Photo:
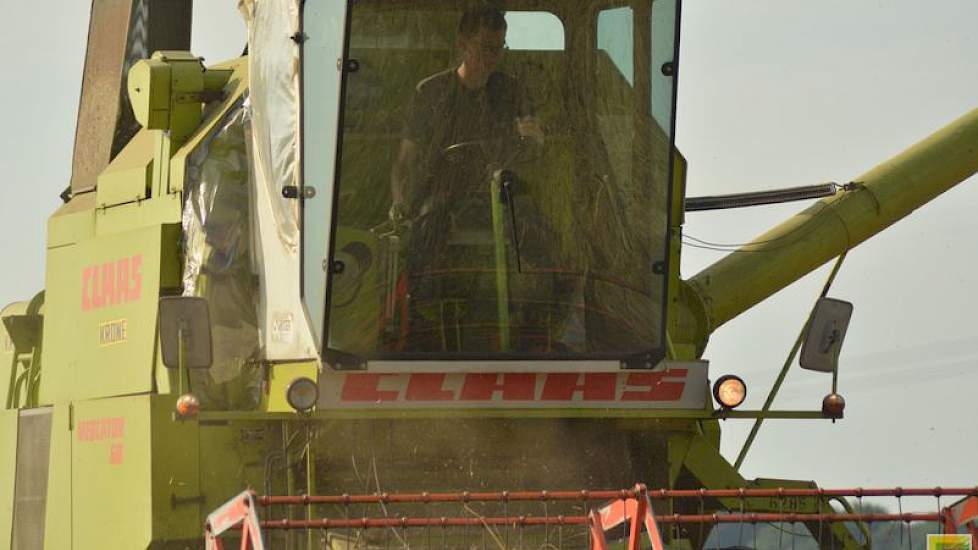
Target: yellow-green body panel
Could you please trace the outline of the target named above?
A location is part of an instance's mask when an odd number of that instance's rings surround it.
[[[226,69],[232,71],[225,88],[226,96],[220,105],[204,113],[204,117],[199,130],[189,137],[180,149],[176,151],[170,163],[169,193],[177,193],[183,190],[185,185],[187,159],[203,142],[212,132],[229,111],[239,102],[247,90],[248,80],[248,57],[244,57],[214,66],[215,69]]]
[[[279,422],[255,420],[234,421],[208,420],[200,419],[199,426],[200,494],[203,498],[201,504],[202,514],[206,515],[244,489],[250,487],[263,493],[266,489],[265,476],[268,458],[283,445]],[[283,493],[283,483],[279,480],[271,489],[279,494]],[[200,516],[196,529],[202,527],[204,517]]]
[[[286,390],[293,380],[303,377],[316,381],[318,377],[319,364],[315,362],[298,362],[273,365],[269,370],[268,385],[268,392],[263,394],[262,411],[293,414],[294,410],[288,403],[286,397]]]
[[[67,550],[72,548],[72,424],[73,406],[67,403],[60,403],[53,406],[47,496],[45,511],[45,527],[44,550]]]
[[[48,221],[47,231],[48,235],[47,246],[49,250],[60,247],[73,244],[93,237],[95,233],[95,201],[96,195],[93,191],[73,196],[71,201],[57,210]]]
[[[135,117],[141,126],[148,129],[166,129],[170,120],[171,94],[171,66],[162,60],[154,58],[137,64],[131,69],[127,83],[127,88]]]
[[[694,434],[690,436],[678,436],[670,439],[670,450],[675,449],[676,456],[670,458],[673,463],[677,462],[707,487],[713,489],[737,488],[741,487],[752,488],[815,488],[816,484],[810,481],[784,480],[767,480],[763,479],[747,480],[719,453],[719,441],[712,442],[708,436],[701,434]],[[822,513],[832,509],[828,498],[819,504],[817,499],[793,499],[759,498],[744,499],[734,498],[720,498],[719,500],[726,509],[739,512],[743,507],[743,512],[777,512]],[[831,531],[834,535],[832,548],[847,550],[861,548],[851,536],[846,525],[840,522],[823,527],[826,534]]]
[[[9,393],[13,390],[9,382],[12,374],[16,377],[19,366],[14,363],[15,357],[15,349],[13,340],[2,320],[5,317],[10,315],[23,314],[27,309],[27,302],[16,302],[6,306],[0,310],[0,405],[6,405]]]
[[[92,548],[99,546],[106,548],[146,548],[151,538],[152,531],[150,437],[150,418],[147,410],[148,396],[76,402],[74,406],[71,453],[72,544],[73,548]]]
[[[13,520],[17,440],[18,414],[17,410],[0,410],[0,548],[5,548],[11,544]]]
[[[125,204],[102,210],[95,211],[96,234],[105,235],[128,232],[138,228],[163,225],[180,225],[181,204],[179,195],[164,195],[164,196],[146,201]]]
[[[167,395],[154,395],[149,398],[151,427],[149,458],[152,468],[152,506],[153,512],[152,535],[154,541],[165,540],[169,541],[193,539],[199,536],[201,527],[201,517],[209,513],[211,509],[204,508],[200,499],[201,493],[199,438],[199,428],[197,423],[179,421],[174,418],[174,398]]]
[[[48,304],[42,335],[53,344],[41,356],[44,365],[39,402],[52,406],[44,522],[44,548],[49,550],[109,548],[198,548],[203,517],[244,485],[260,485],[264,480],[263,457],[280,442],[277,420],[218,422],[206,426],[205,450],[201,450],[199,422],[174,420],[174,370],[162,367],[158,339],[158,300],[161,294],[177,294],[182,286],[181,232],[183,189],[184,164],[245,92],[247,60],[236,60],[198,83],[213,92],[232,76],[223,96],[206,111],[179,104],[167,130],[142,130],[101,175],[98,190],[76,194],[49,219],[46,285]],[[17,456],[18,410],[0,410],[0,550],[11,548]],[[0,337],[0,368],[2,392],[5,398],[14,351]],[[32,304],[24,301],[4,310],[8,314],[22,315]],[[285,370],[315,375],[315,363]],[[185,62],[181,70],[194,70],[189,56],[175,55]],[[208,503],[202,497],[204,485],[212,487]],[[249,434],[269,432],[257,444]],[[200,465],[208,464],[208,475],[201,477]],[[283,370],[276,384],[290,379]]]
[[[30,301],[13,303],[0,310],[0,373],[1,397],[0,406],[7,409],[37,406],[40,377],[40,361],[42,350],[42,336],[44,295],[42,291]]]
[[[161,279],[161,253],[164,249],[175,251],[177,234],[160,226],[151,226],[129,232],[111,235],[49,250],[47,268],[48,315],[44,327],[44,340],[59,343],[45,348],[43,358],[44,372],[40,395],[40,403],[49,404],[67,400],[150,392],[153,388],[153,374],[156,338],[157,303]]]
[[[196,84],[215,86],[231,77],[223,99],[205,113],[181,103],[168,121],[166,144],[161,141],[165,131],[142,129],[102,174],[98,191],[76,195],[50,218],[46,286],[51,305],[44,331],[46,340],[59,343],[44,352],[45,369],[39,399],[45,404],[75,400],[155,391],[157,382],[170,380],[168,371],[155,371],[157,363],[156,332],[157,300],[161,292],[176,292],[181,286],[181,254],[180,245],[183,198],[179,191],[184,185],[172,178],[182,178],[188,157],[214,129],[228,110],[240,100],[247,82],[246,59],[228,63],[221,79],[208,78]],[[128,280],[108,284],[105,291],[114,298],[104,305],[91,303],[102,295],[103,274],[119,279],[118,267],[128,259]],[[182,63],[182,71],[192,71],[200,65],[184,54],[170,54]],[[99,336],[103,330],[117,333],[107,341]],[[194,87],[193,78],[180,85]],[[114,265],[111,271],[102,271],[105,265]],[[180,147],[171,156],[169,147]],[[92,286],[99,277],[97,288]]]
[[[153,150],[155,143],[155,136],[151,132],[144,129],[138,132],[128,145],[119,155],[115,157],[106,169],[99,175],[96,193],[98,207],[103,208],[114,205],[143,200],[151,194],[153,167],[153,159],[152,155],[147,156],[144,152]]]
[[[198,537],[200,514],[197,440],[197,423],[177,422],[172,417],[172,397],[157,394],[75,402],[71,435],[72,548],[148,548],[151,542],[189,539]]]

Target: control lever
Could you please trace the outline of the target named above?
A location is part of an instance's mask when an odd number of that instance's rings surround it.
[[[516,269],[517,273],[522,273],[521,266],[520,244],[516,225],[515,198],[513,188],[515,184],[516,177],[514,173],[508,170],[501,170],[500,176],[502,199],[504,203],[508,205],[511,221],[511,235],[513,243],[516,260]]]

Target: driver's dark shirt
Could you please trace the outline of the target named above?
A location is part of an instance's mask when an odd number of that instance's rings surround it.
[[[408,112],[402,138],[416,144],[419,155],[406,193],[410,211],[415,214],[411,233],[405,249],[410,327],[405,349],[416,351],[499,351],[501,330],[513,330],[514,349],[530,349],[547,343],[551,318],[560,318],[560,306],[542,306],[549,296],[558,295],[552,302],[560,304],[567,293],[552,276],[512,277],[507,286],[512,314],[510,325],[502,326],[499,317],[499,277],[495,270],[515,271],[517,263],[526,269],[553,266],[552,253],[545,245],[555,241],[528,194],[510,198],[508,214],[494,220],[502,225],[502,241],[495,235],[490,181],[495,170],[509,168],[521,146],[515,119],[531,114],[522,101],[526,97],[513,78],[498,72],[492,74],[483,88],[471,91],[463,86],[454,69],[435,74],[419,83]],[[504,266],[498,253],[500,245],[505,246]],[[520,259],[515,243],[520,242]]]
[[[423,179],[432,178],[441,151],[455,143],[482,142],[478,146],[487,158],[481,159],[489,162],[500,161],[506,149],[517,143],[516,118],[523,115],[516,83],[510,76],[494,71],[483,88],[472,90],[464,88],[454,68],[430,76],[419,83],[408,110],[402,137],[415,143],[421,152],[419,176]]]

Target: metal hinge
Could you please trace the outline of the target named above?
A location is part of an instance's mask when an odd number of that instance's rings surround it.
[[[287,185],[282,188],[282,197],[289,199],[295,199],[300,197],[300,187],[292,185]],[[306,199],[314,198],[316,194],[315,188],[310,186],[301,186],[301,198]]]
[[[632,355],[621,361],[621,368],[626,369],[645,370],[652,369],[664,359],[666,355],[664,349],[654,349]]]
[[[337,61],[337,70],[346,71],[344,72],[354,73],[358,72],[361,66],[359,60],[351,58],[345,60],[340,57]]]
[[[361,370],[366,370],[367,366],[367,361],[363,358],[353,354],[330,348],[327,348],[325,355],[325,362],[333,369],[338,371]]]

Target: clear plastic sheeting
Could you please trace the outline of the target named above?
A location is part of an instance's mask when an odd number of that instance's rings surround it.
[[[299,9],[295,0],[242,0],[241,9],[249,25],[249,87],[253,110],[253,159],[256,181],[267,188],[276,199],[272,203],[277,233],[283,245],[292,251],[297,251],[299,242],[297,201],[282,198],[281,190],[284,186],[297,184],[299,163],[297,146],[299,131],[298,46],[291,38],[298,30]]]
[[[258,322],[259,291],[254,240],[254,200],[251,185],[248,144],[249,126],[249,110],[246,103],[230,111],[217,131],[196,150],[188,161],[183,218],[184,250],[183,295],[204,297],[209,303],[213,343],[213,364],[210,369],[191,371],[191,386],[205,406],[231,409],[252,408],[258,405],[261,375],[257,360],[260,354],[260,334]]]
[[[240,6],[249,28],[249,94],[252,110],[250,146],[254,192],[257,248],[260,252],[261,297],[258,317],[262,335],[263,358],[270,361],[288,361],[312,359],[317,355],[298,289],[301,265],[297,201],[283,197],[282,188],[299,184],[299,139],[298,44],[292,38],[299,30],[299,9],[297,0],[242,0]]]

